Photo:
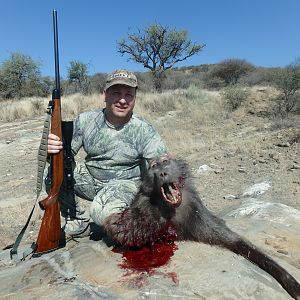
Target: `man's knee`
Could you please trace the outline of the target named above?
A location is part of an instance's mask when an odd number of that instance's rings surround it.
[[[99,202],[93,201],[93,202],[90,208],[90,216],[95,223],[101,227],[104,223],[105,219],[109,216],[114,213],[118,213],[122,211],[127,207],[128,207],[127,203],[122,202],[118,201],[113,201],[109,203],[108,203],[104,206],[102,206]]]
[[[108,184],[99,191],[94,199],[90,209],[90,215],[95,223],[101,226],[104,222],[107,217],[114,213],[120,212],[130,205],[136,194],[138,190],[138,183],[131,181],[127,181],[123,180],[121,181],[115,182]]]

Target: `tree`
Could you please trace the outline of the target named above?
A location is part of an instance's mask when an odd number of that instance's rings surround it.
[[[273,82],[280,92],[280,94],[277,99],[277,104],[276,112],[283,116],[287,116],[291,112],[300,110],[300,98],[299,94],[300,86],[300,58],[299,58],[285,68],[276,69],[273,74],[272,77]]]
[[[74,89],[74,92],[80,92],[84,94],[88,94],[89,92],[89,85],[88,68],[89,68],[88,64],[83,63],[76,60],[74,60],[70,62],[70,66],[68,68],[68,80],[71,85]]]
[[[36,94],[40,87],[40,82],[41,76],[39,68],[40,67],[40,63],[34,61],[30,56],[19,53],[12,53],[10,58],[3,62],[0,69],[0,96],[4,98],[20,98],[26,96],[32,96]]]
[[[122,55],[126,54],[129,55],[129,60],[131,60],[141,64],[147,69],[151,70],[154,86],[157,91],[161,91],[161,85],[163,77],[165,71],[172,68],[178,62],[183,61],[192,56],[199,53],[205,45],[199,45],[192,42],[189,38],[186,30],[179,31],[175,29],[171,29],[165,26],[158,24],[154,24],[144,29],[132,34],[128,34],[127,40],[123,39],[118,42],[118,52]]]
[[[210,71],[209,75],[209,79],[219,79],[225,82],[226,85],[232,84],[236,84],[239,79],[251,71],[254,70],[254,66],[246,61],[247,60],[239,59],[227,59],[222,61],[218,64]]]

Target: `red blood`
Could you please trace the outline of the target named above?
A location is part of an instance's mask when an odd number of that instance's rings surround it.
[[[177,248],[177,246],[173,243],[169,244],[165,243],[154,243],[151,248],[146,246],[133,250],[125,250],[122,252],[123,256],[123,262],[121,263],[121,267],[127,269],[134,269],[134,270],[150,272],[154,268],[156,268],[167,264]]]
[[[118,253],[122,253],[123,257],[123,261],[121,264],[121,268],[127,269],[150,272],[155,268],[162,266],[168,263],[170,259],[174,254],[175,250],[178,249],[174,242],[177,236],[175,228],[172,225],[168,224],[162,229],[156,233],[156,242],[149,246],[138,247],[122,249],[123,248],[114,248],[113,251]]]

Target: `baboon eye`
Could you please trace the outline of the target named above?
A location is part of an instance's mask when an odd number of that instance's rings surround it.
[[[155,169],[153,168],[157,167],[157,162],[154,161],[150,163],[150,168]]]

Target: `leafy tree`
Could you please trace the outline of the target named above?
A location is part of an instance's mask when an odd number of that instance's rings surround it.
[[[126,54],[129,55],[129,60],[131,60],[141,64],[146,68],[150,70],[152,74],[154,86],[157,91],[161,91],[161,86],[165,71],[172,68],[178,62],[183,61],[192,56],[199,53],[205,45],[199,45],[191,41],[188,36],[188,32],[184,30],[179,31],[175,29],[171,29],[165,26],[158,24],[154,24],[142,30],[138,30],[137,33],[128,34],[127,40],[123,39],[118,42],[118,52],[122,55]]]
[[[236,84],[239,79],[251,71],[254,70],[254,66],[246,61],[247,60],[239,59],[228,59],[221,61],[219,64],[215,65],[213,69],[211,70],[209,75],[210,79],[218,79],[223,81],[227,85],[232,84]]]
[[[80,92],[84,94],[88,94],[89,93],[89,89],[88,64],[86,64],[75,60],[70,62],[70,66],[68,68],[68,73],[67,77],[69,82],[74,89],[73,92]]]
[[[291,64],[284,68],[276,69],[271,77],[273,82],[280,92],[278,99],[276,112],[283,116],[287,116],[291,112],[300,110],[300,98],[299,94],[300,88],[300,57],[295,62]]]
[[[20,98],[26,96],[32,96],[37,94],[40,87],[40,82],[41,76],[39,68],[40,67],[40,63],[34,61],[30,56],[15,52],[11,54],[10,58],[5,61],[1,64],[0,71],[0,96],[3,98]]]

